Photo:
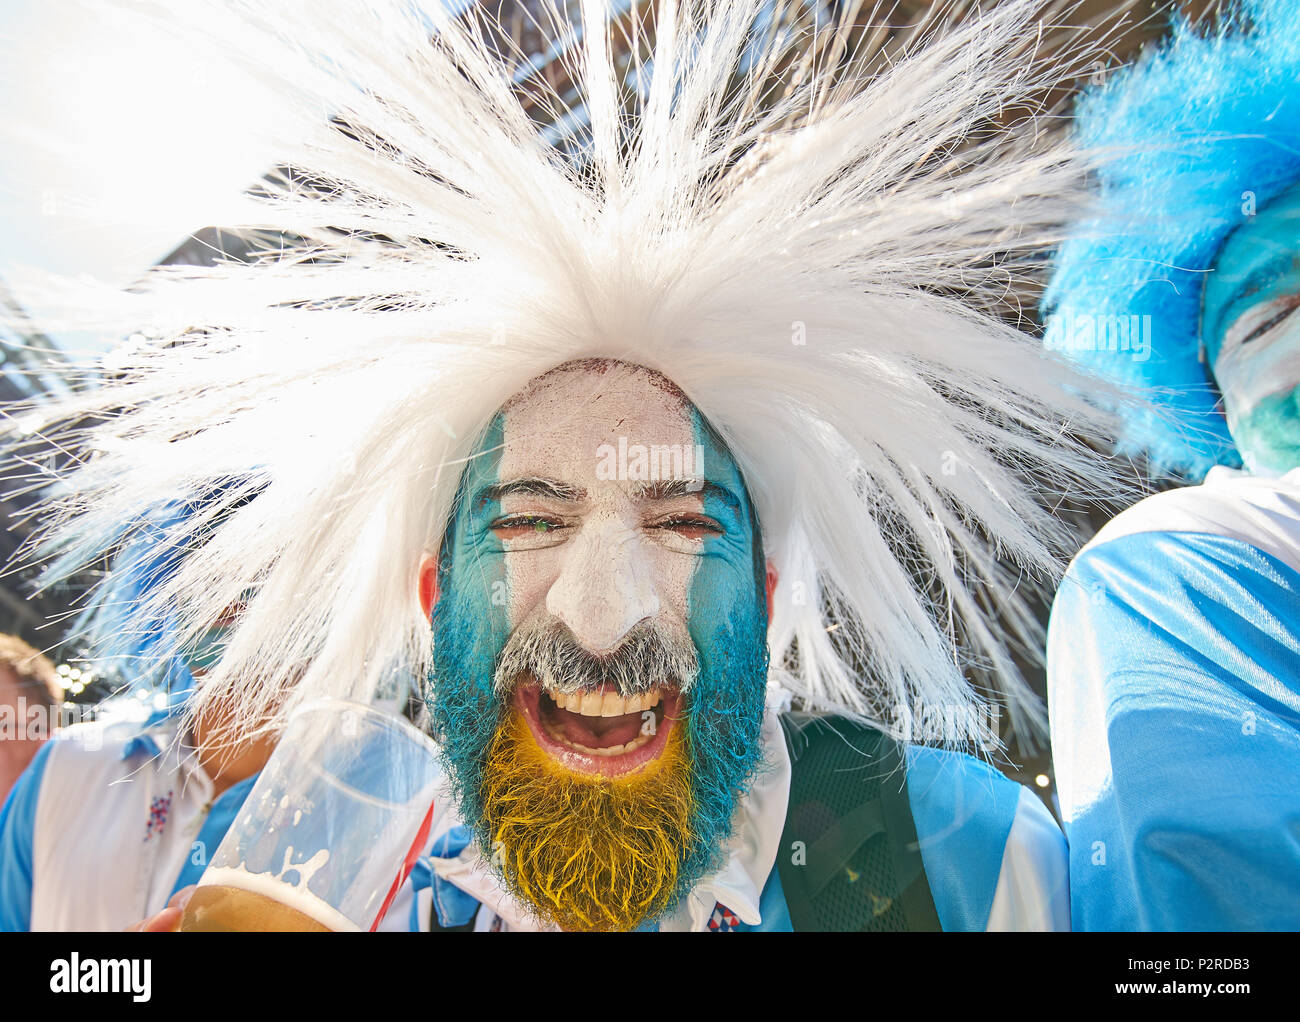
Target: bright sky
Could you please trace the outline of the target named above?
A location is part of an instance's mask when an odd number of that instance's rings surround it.
[[[248,136],[242,119],[257,116],[250,86],[218,66],[202,64],[123,18],[89,17],[75,5],[31,0],[6,0],[0,7],[0,30],[6,52],[25,52],[28,58],[0,68],[0,106],[5,118],[0,145],[0,277],[24,304],[35,304],[18,279],[14,266],[30,266],[62,274],[88,274],[109,283],[124,284],[179,245],[192,232],[211,223],[217,207],[258,178],[271,163],[269,152],[255,152],[230,140]],[[101,348],[119,338],[61,338],[60,343]]]
[[[0,0],[0,45],[5,53],[23,53],[25,59],[0,63],[0,281],[26,309],[39,309],[39,299],[20,268],[93,277],[111,285],[125,285],[180,245],[193,231],[222,222],[220,209],[262,176],[298,129],[268,121],[270,108],[246,74],[214,61],[201,62],[130,13],[89,13],[82,4],[41,0]],[[122,338],[64,334],[53,339],[68,351],[94,353],[119,342]],[[419,10],[441,3],[459,13],[470,0],[410,0]]]

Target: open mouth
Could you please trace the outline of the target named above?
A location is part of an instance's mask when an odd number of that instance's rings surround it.
[[[617,775],[631,773],[658,758],[677,719],[680,696],[676,690],[664,687],[633,696],[622,696],[610,685],[566,694],[544,687],[529,677],[515,686],[514,705],[527,722],[535,740],[542,749],[565,766],[578,772]]]

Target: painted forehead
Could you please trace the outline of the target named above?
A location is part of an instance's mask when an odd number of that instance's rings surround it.
[[[661,373],[647,367],[610,359],[591,358],[574,360],[560,365],[536,378],[506,403],[502,411],[507,412],[548,390],[572,386],[576,380],[585,378],[590,383],[583,389],[597,391],[604,387],[651,388],[674,400],[685,410],[693,407],[687,397],[675,383]]]
[[[1296,186],[1272,202],[1228,236],[1221,248],[1206,282],[1203,297],[1202,338],[1212,363],[1221,345],[1224,335],[1243,312],[1260,303],[1300,290],[1300,186]]]
[[[501,478],[541,474],[587,483],[611,480],[609,456],[622,457],[621,472],[615,464],[614,481],[636,481],[639,476],[695,476],[708,467],[695,465],[695,449],[702,445],[703,419],[674,383],[645,368],[610,362],[584,362],[562,366],[533,382],[503,408],[500,422],[502,447],[497,468]],[[649,449],[656,449],[652,465],[648,457]],[[635,460],[645,454],[644,467]]]

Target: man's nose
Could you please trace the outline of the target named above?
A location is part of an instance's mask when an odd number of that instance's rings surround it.
[[[560,574],[547,593],[546,609],[565,624],[580,643],[592,653],[603,653],[614,649],[632,628],[659,613],[660,604],[647,551],[638,532],[621,523],[611,521],[602,523],[588,522],[566,549]]]

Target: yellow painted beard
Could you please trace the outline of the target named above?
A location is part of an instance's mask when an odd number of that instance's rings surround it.
[[[629,930],[664,911],[675,894],[679,870],[689,848],[693,801],[691,771],[680,727],[673,728],[659,757],[629,777],[597,778],[566,770],[539,747],[520,714],[511,712],[498,728],[488,749],[483,788],[484,819],[493,838],[493,857],[513,893],[542,917],[565,930]]]

